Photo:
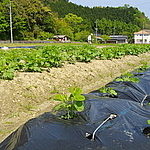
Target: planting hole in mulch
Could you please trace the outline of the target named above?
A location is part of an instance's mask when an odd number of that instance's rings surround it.
[[[144,127],[143,134],[144,134],[149,137],[150,137],[150,127],[146,127],[145,129]]]

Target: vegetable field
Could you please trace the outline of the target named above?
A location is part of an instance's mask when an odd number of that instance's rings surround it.
[[[103,49],[99,48],[91,47],[91,45],[77,46],[71,46],[67,45],[63,46],[57,45],[59,46],[38,47],[35,49],[18,49],[0,50],[1,74],[1,78],[3,74],[3,79],[1,79],[0,90],[0,105],[1,103],[0,112],[0,141],[23,123],[28,120],[32,118],[41,114],[46,111],[51,111],[54,106],[59,103],[57,101],[49,100],[56,94],[62,94],[66,93],[68,88],[73,87],[78,87],[82,89],[84,93],[86,93],[98,89],[103,86],[110,82],[122,74],[121,80],[125,81],[133,79],[133,77],[128,75],[128,76],[123,74],[135,69],[140,66],[143,65],[140,70],[146,69],[150,61],[150,53],[145,53],[141,55],[136,56],[132,55],[126,56],[123,55],[118,57],[119,59],[108,58],[109,60],[103,57],[105,53],[111,50],[112,51],[126,47],[126,50],[130,50],[131,48],[127,49],[127,47],[134,47],[134,45],[115,45],[116,47],[105,48]],[[115,96],[113,89],[103,89],[104,92],[108,90]],[[52,58],[58,58],[54,60],[55,64],[59,61],[58,65],[54,65]],[[12,79],[10,77],[14,78],[12,77],[15,76],[14,80],[3,80],[4,79]],[[144,51],[148,45],[143,45]],[[80,58],[90,58],[84,63],[85,59]],[[135,45],[139,51],[137,46],[142,47],[142,45]],[[91,58],[90,52],[94,56]],[[56,55],[56,49],[59,55]],[[51,66],[49,66],[49,62],[51,62]],[[104,45],[99,45],[100,48]],[[80,57],[84,55],[84,57]],[[29,71],[31,72],[24,72]]]
[[[136,55],[144,53],[150,51],[150,45],[119,45],[116,47],[108,47],[100,49],[93,46],[88,45],[85,45],[81,46],[50,46],[38,47],[35,49],[18,49],[4,50],[0,50],[0,77],[1,79],[10,80],[14,78],[14,73],[15,71],[26,72],[41,72],[45,70],[49,71],[50,68],[55,67],[59,67],[63,66],[64,63],[69,62],[67,63],[84,62],[89,62],[94,59],[103,60],[111,59],[116,58],[120,58],[126,55]]]

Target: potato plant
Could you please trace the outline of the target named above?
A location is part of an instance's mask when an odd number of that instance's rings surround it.
[[[139,82],[139,78],[135,77],[134,74],[130,73],[126,73],[124,74],[120,77],[115,79],[115,81],[120,81],[121,82],[125,81],[137,83]]]
[[[135,45],[125,44],[123,45],[116,45],[116,47],[108,47],[100,49],[90,45],[76,46],[64,46],[66,45],[58,46],[48,46],[38,47],[34,49],[12,49],[5,51],[7,50],[0,50],[0,78],[9,80],[13,79],[15,70],[16,71],[37,72],[41,72],[44,70],[54,67],[59,67],[63,66],[64,62],[72,63],[79,62],[91,62],[91,60],[96,59],[100,60],[105,59],[110,59],[110,60],[114,58],[117,59],[126,55],[136,55],[150,51],[150,45]]]
[[[54,110],[57,111],[63,111],[64,113],[64,115],[61,115],[61,118],[66,119],[72,119],[77,116],[77,112],[80,112],[84,110],[84,102],[85,98],[82,94],[81,96],[82,91],[81,89],[76,87],[73,87],[69,89],[70,94],[69,95],[65,94],[61,94],[55,95],[54,100],[56,101],[60,101],[60,103],[54,107]]]

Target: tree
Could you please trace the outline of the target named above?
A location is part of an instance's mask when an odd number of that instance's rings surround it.
[[[71,27],[74,33],[80,32],[81,30],[81,25],[83,21],[83,19],[82,18],[77,16],[77,15],[70,13],[66,15],[64,19],[65,19],[65,20]]]
[[[127,5],[120,7],[96,7],[90,8],[86,6],[87,7],[80,6],[82,5],[77,5],[71,2],[67,2],[66,0],[44,0],[47,7],[48,4],[52,10],[56,12],[58,12],[59,17],[63,18],[63,17],[69,13],[75,14],[83,18],[83,20],[88,20],[88,22],[92,27],[91,29],[95,30],[95,25],[94,23],[96,19],[102,20],[100,19],[104,18],[112,21],[114,20],[126,23],[127,24],[131,23],[132,24],[136,25],[141,28],[143,27],[141,25],[142,21],[140,18],[143,17],[145,18],[145,15],[136,8],[131,6]],[[147,24],[145,25],[150,28]],[[150,22],[148,23],[149,25],[150,23]],[[104,32],[103,34],[105,34]]]
[[[103,35],[101,37],[104,41],[106,43],[108,39],[109,41],[110,37],[107,35]]]
[[[19,17],[17,18],[24,18],[24,19],[26,23],[26,28],[27,32],[32,32],[33,34],[33,38],[37,39],[37,34],[40,32],[44,31],[45,32],[54,32],[54,17],[52,13],[51,12],[50,8],[45,7],[40,0],[14,0],[15,10],[14,14],[16,14],[14,15]]]
[[[84,42],[87,41],[87,38],[90,33],[91,32],[85,30],[77,33],[75,33],[75,40],[78,41]]]
[[[0,37],[1,39],[5,39],[6,38],[4,34],[6,32],[8,27],[9,27],[9,25],[5,17],[2,13],[1,11],[0,14]]]
[[[58,34],[63,34],[67,35],[71,38],[78,38],[82,35],[82,31],[88,31],[92,33],[95,29],[95,20],[98,20],[97,25],[98,29],[98,33],[106,35],[117,34],[126,34],[130,35],[134,32],[143,28],[143,19],[145,28],[150,29],[150,19],[146,18],[144,13],[141,12],[136,8],[130,6],[116,7],[117,8],[109,7],[95,7],[91,8],[87,7],[79,6],[67,0],[12,0],[12,8],[13,30],[14,40],[27,39],[37,39],[42,38],[42,39],[47,37],[49,33]],[[8,40],[10,35],[10,29],[9,25],[10,21],[9,14],[9,4],[10,0],[0,0],[0,39]]]
[[[98,32],[104,35],[105,34],[109,34],[107,35],[112,34],[113,30],[112,32],[113,28],[112,21],[110,20],[108,20],[104,18],[102,19],[97,21],[98,27]]]
[[[7,40],[9,37],[9,30],[10,32],[9,27],[9,12],[8,14],[9,10],[9,4],[8,6],[9,3],[8,2],[10,1],[6,0],[2,0],[0,4],[0,39],[5,40]]]
[[[60,18],[55,18],[56,25],[55,28],[56,34],[66,35],[70,38],[73,39],[74,38],[73,33],[73,31],[71,27],[65,20],[61,18],[59,19]]]
[[[97,25],[98,23],[98,32],[102,34],[103,35],[118,35],[126,33],[124,32],[132,34],[140,29],[138,26],[130,23],[128,25],[127,23],[115,20],[113,21],[103,18],[104,19],[98,20]]]

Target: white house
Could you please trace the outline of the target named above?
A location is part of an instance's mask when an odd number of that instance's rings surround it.
[[[147,30],[145,29],[138,32],[135,32],[134,35],[134,43],[137,44],[150,44],[150,30]]]

